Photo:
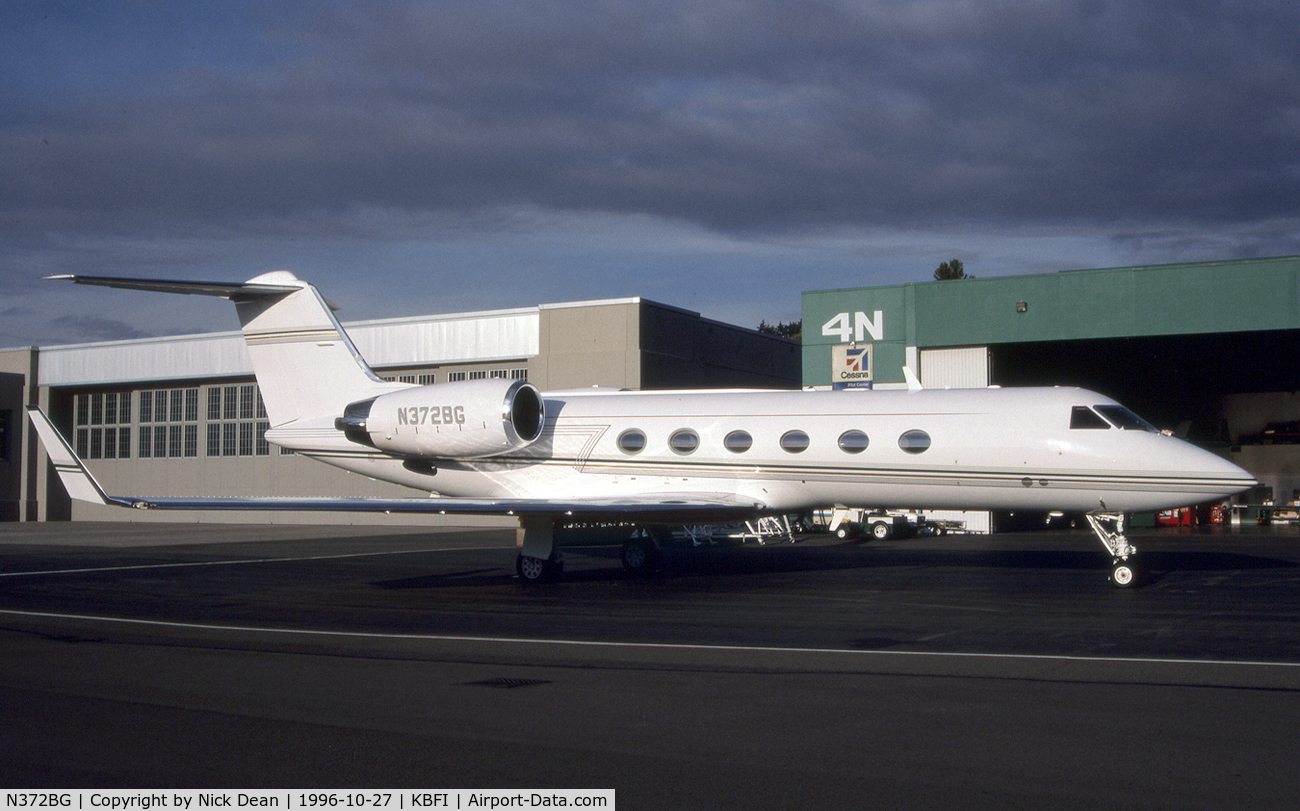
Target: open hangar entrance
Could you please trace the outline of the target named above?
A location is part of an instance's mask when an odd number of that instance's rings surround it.
[[[997,344],[988,346],[990,383],[1004,386],[1069,385],[1089,389],[1116,399],[1155,425],[1216,451],[1251,471],[1262,482],[1258,491],[1243,496],[1249,504],[1283,506],[1300,501],[1300,363],[1300,333],[1299,329],[1252,332],[1210,333]]]

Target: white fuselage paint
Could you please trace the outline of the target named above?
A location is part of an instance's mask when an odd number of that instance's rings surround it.
[[[623,498],[662,494],[731,494],[763,503],[775,511],[795,511],[838,504],[893,508],[950,509],[1011,509],[1143,511],[1173,508],[1225,498],[1256,483],[1241,467],[1174,437],[1142,430],[1070,428],[1072,407],[1114,403],[1112,399],[1078,388],[875,391],[718,391],[565,393],[545,395],[546,423],[539,440],[514,453],[478,460],[428,460],[428,465],[413,464],[348,441],[324,426],[282,426],[267,437],[300,453],[375,478],[447,496],[532,499]],[[915,429],[927,433],[931,444],[923,453],[909,453],[900,448],[900,436]],[[669,436],[688,428],[699,436],[698,448],[687,454],[671,449]],[[867,434],[869,445],[855,454],[840,449],[838,438],[851,429]],[[638,453],[622,450],[617,439],[629,428],[644,432],[647,444]],[[752,447],[740,453],[725,449],[724,436],[739,429],[752,436]],[[796,453],[782,449],[781,436],[794,429],[808,434],[807,449]]]

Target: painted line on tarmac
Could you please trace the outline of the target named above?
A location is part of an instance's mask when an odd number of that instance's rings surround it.
[[[35,571],[0,572],[0,578],[34,576],[113,572],[156,569],[243,565],[266,563],[318,561],[392,555],[417,554],[445,552],[482,551],[497,549],[499,547],[464,547],[454,548],[385,551],[299,557],[264,558],[153,564]]]
[[[1015,654],[848,649],[844,648],[799,648],[768,646],[720,645],[677,643],[654,643],[417,634],[362,632],[205,624],[142,619],[0,609],[0,615],[45,619],[61,619],[192,630],[360,639],[529,645],[559,648],[609,648],[631,650],[669,650],[722,653],[821,654],[949,659],[1108,664],[1270,668],[1287,671],[1300,670],[1300,662],[1087,656],[1052,654]]]

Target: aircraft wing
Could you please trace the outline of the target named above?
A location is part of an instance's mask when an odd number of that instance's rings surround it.
[[[570,500],[455,498],[434,497],[393,499],[349,498],[271,498],[175,497],[153,498],[108,495],[38,406],[27,406],[34,427],[69,495],[74,499],[112,506],[152,510],[269,511],[314,511],[543,516],[586,521],[640,520],[669,523],[686,523],[742,520],[767,512],[763,503],[723,493],[656,494],[614,499],[578,499]]]

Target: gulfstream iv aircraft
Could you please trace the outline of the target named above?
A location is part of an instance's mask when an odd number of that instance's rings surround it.
[[[1111,580],[1120,586],[1135,583],[1134,549],[1123,535],[1123,513],[1181,507],[1225,498],[1257,484],[1249,473],[1217,456],[1156,430],[1112,399],[1077,388],[1038,388],[848,392],[727,390],[630,392],[606,390],[542,392],[524,381],[485,380],[419,385],[381,381],[358,353],[318,290],[287,272],[275,272],[238,284],[74,276],[52,277],[82,284],[219,297],[234,301],[271,426],[267,441],[322,462],[426,493],[411,499],[259,499],[123,497],[107,495],[41,412],[31,408],[33,423],[72,498],[138,509],[388,511],[517,516],[523,533],[516,569],[522,581],[548,580],[559,571],[556,529],[594,523],[649,527],[722,522],[836,506],[868,505],[885,508],[1084,511],[1112,559]],[[624,544],[624,565],[637,570],[651,563],[659,532],[648,532]]]

